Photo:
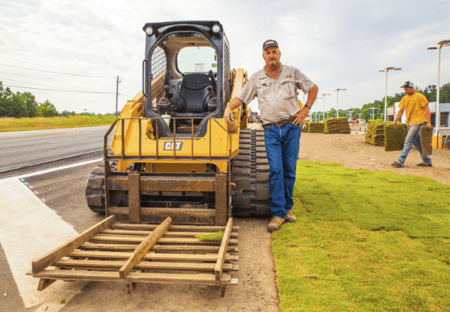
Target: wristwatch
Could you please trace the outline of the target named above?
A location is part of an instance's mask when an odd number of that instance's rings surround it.
[[[305,104],[304,107],[306,107],[310,109],[311,109],[311,106]]]

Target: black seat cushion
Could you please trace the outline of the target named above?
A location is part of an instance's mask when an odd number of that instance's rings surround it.
[[[208,112],[208,103],[212,95],[208,88],[210,84],[208,75],[202,74],[186,74],[182,80],[178,97],[178,103],[176,111],[178,113],[199,113]]]

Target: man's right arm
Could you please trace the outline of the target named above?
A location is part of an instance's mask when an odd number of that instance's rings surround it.
[[[234,115],[231,111],[244,103],[250,103],[254,99],[256,95],[255,74],[250,77],[250,78],[236,97],[235,97],[230,101],[225,109],[224,114],[224,119],[225,123],[230,124],[233,119],[234,121]]]
[[[404,109],[400,109],[398,114],[397,115],[397,116],[391,125],[392,125],[396,126],[395,125],[401,118],[404,112]]]
[[[244,103],[237,97],[236,97],[232,99],[227,106],[224,113],[224,117],[225,123],[230,124],[233,119],[234,121],[234,115],[232,112],[232,110],[238,107]]]

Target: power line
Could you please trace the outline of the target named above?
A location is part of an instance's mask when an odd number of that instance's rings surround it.
[[[39,66],[43,66],[49,68],[53,68],[63,70],[73,71],[71,69],[55,67],[53,66],[44,65],[30,62],[23,61],[9,58],[2,56],[0,56],[0,58],[14,61],[22,63],[25,63]],[[111,77],[103,76],[106,78],[110,78]]]
[[[0,72],[0,74],[12,75],[17,76],[33,78],[40,79],[52,80],[74,83],[94,84],[96,84],[106,85],[106,83],[100,82],[94,82],[82,81],[78,81],[62,80],[58,78],[59,79],[44,77],[38,77],[34,76],[24,75],[13,73]],[[4,79],[8,79],[10,78],[6,78]]]
[[[6,80],[11,81],[22,83],[30,84],[29,83],[29,82],[20,81],[7,78],[6,79]],[[50,87],[52,86],[44,85],[43,85],[32,83],[33,85],[46,87]],[[1,83],[2,79],[4,80],[5,78],[0,78],[0,81]],[[61,89],[62,88],[56,87],[57,88]]]
[[[24,69],[29,70],[45,72],[59,74],[75,76],[80,76],[87,77],[98,78],[111,79],[112,77],[101,76],[87,75],[75,74],[58,72],[42,70],[34,69],[18,66],[4,64],[0,64],[0,65],[5,66],[16,68]]]
[[[2,85],[5,87],[9,87],[9,88],[13,87],[22,88],[33,89],[38,90],[53,91],[66,92],[85,93],[105,94],[115,94],[115,92],[107,92],[89,91],[70,90],[63,89],[59,90],[53,89],[47,89],[30,87],[20,86],[6,85]]]

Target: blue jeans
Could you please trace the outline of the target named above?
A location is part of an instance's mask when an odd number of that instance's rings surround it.
[[[426,122],[425,122],[421,124],[415,124],[408,126],[408,131],[407,135],[405,139],[404,147],[401,153],[398,158],[398,162],[403,166],[406,159],[414,144],[419,152],[423,161],[423,163],[428,164],[432,163],[430,156],[422,156],[422,150],[420,133],[420,129],[422,126],[426,126]]]
[[[270,168],[269,185],[270,199],[271,197],[270,211],[274,217],[285,218],[286,211],[291,210],[293,203],[293,198],[292,198],[296,175],[296,169],[297,161],[300,145],[300,136],[301,134],[300,125],[287,124],[282,126],[264,126],[265,146]]]

